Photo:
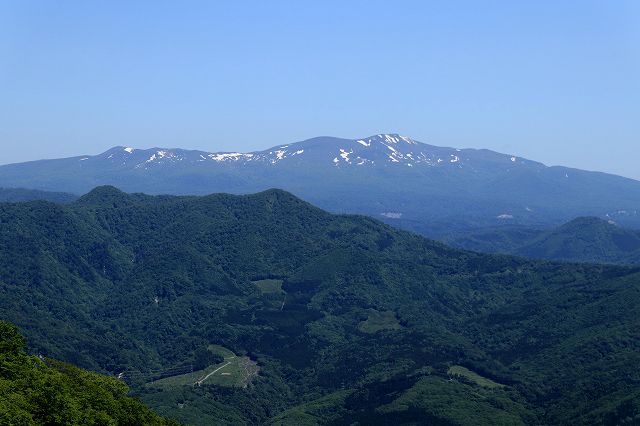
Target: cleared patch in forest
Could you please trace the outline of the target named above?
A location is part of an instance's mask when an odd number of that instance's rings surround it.
[[[259,290],[261,292],[265,308],[272,310],[282,310],[286,301],[286,293],[282,288],[283,280],[275,279],[265,279],[261,280],[251,281]]]
[[[373,309],[369,309],[367,319],[363,321],[358,325],[358,329],[362,332],[367,333],[374,333],[383,330],[393,330],[402,328],[394,312],[392,311],[378,311]]]
[[[488,388],[504,388],[505,386],[482,376],[462,366],[455,365],[448,368],[448,375],[454,377],[461,377],[470,381],[480,386]]]
[[[252,282],[261,292],[263,294],[283,293],[284,291],[282,287],[283,280],[273,279],[266,279],[262,280],[252,281]]]

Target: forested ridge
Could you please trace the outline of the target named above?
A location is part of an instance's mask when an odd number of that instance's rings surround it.
[[[366,217],[329,214],[277,189],[243,197],[219,194],[202,197],[152,196],[123,193],[111,187],[100,187],[67,206],[40,201],[0,205],[0,317],[21,327],[33,352],[111,375],[122,374],[137,395],[158,412],[188,423],[363,424],[380,423],[487,424],[633,424],[640,419],[640,268],[557,263],[461,251],[387,226]],[[257,362],[257,372],[239,385],[167,385],[161,379],[199,364],[211,346],[228,348],[224,360],[245,359]]]

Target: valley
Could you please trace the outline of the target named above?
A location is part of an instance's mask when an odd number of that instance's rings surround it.
[[[407,423],[426,418],[449,425],[473,417],[477,424],[564,424],[591,424],[635,412],[639,400],[637,368],[640,341],[637,337],[640,271],[637,267],[558,263],[463,251],[399,230],[363,216],[329,214],[281,190],[271,190],[253,195],[157,196],[124,193],[112,187],[99,187],[68,205],[39,201],[0,204],[0,265],[0,316],[18,325],[28,338],[30,350],[67,362],[123,378],[140,398],[158,413],[191,424],[314,423],[369,423],[374,419],[401,419]]]

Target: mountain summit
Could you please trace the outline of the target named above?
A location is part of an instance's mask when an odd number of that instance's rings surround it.
[[[212,152],[163,148],[141,149],[119,146],[97,155],[38,161],[0,166],[0,186],[83,193],[99,185],[111,185],[127,192],[143,192],[151,194],[204,194],[219,192],[242,194],[262,191],[271,188],[282,188],[329,211],[367,214],[438,239],[455,229],[459,231],[507,223],[516,225],[555,226],[579,216],[593,216],[612,219],[623,226],[640,227],[640,182],[617,176],[562,167],[553,167],[512,155],[486,150],[440,147],[419,142],[409,137],[396,134],[379,134],[369,137],[354,139],[319,137],[252,152]]]

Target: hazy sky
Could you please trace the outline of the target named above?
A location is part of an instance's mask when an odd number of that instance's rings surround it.
[[[384,132],[397,132],[434,145],[488,148],[544,162],[615,173],[640,178],[640,1],[397,1],[166,1],[0,1],[0,163],[98,153],[116,145],[177,147],[208,150],[253,150],[321,135],[361,137]]]

